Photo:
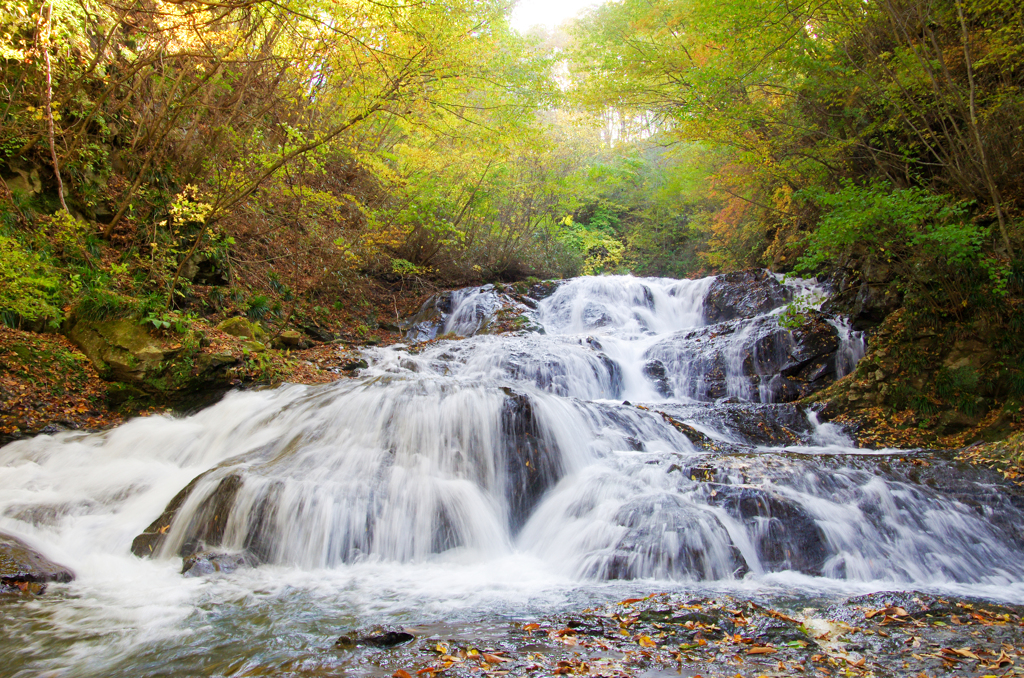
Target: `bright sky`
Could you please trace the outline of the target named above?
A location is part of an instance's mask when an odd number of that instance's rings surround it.
[[[600,4],[604,0],[519,0],[511,16],[511,26],[519,31],[524,32],[534,25],[543,25],[549,28],[553,28],[579,13],[584,8]]]

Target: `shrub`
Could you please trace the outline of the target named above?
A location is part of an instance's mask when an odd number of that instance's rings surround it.
[[[18,242],[11,238],[0,236],[0,310],[6,324],[17,324],[20,320],[32,322],[40,320],[55,321],[63,315],[58,306],[60,302],[61,282],[58,272],[45,261],[39,254],[25,250]]]

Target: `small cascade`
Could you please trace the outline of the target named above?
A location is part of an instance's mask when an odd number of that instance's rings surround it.
[[[190,418],[144,418],[103,434],[41,436],[0,448],[0,527],[79,570],[75,586],[85,599],[110,599],[110,591],[136,588],[141,601],[152,577],[176,575],[183,558],[227,559],[289,583],[332,573],[437,572],[432,568],[472,573],[480,587],[508,586],[510,579],[563,590],[602,580],[656,579],[671,582],[759,583],[779,574],[841,586],[906,587],[986,586],[1009,591],[1024,575],[1024,499],[986,471],[948,471],[948,459],[932,454],[926,464],[903,452],[855,449],[845,432],[795,402],[850,372],[865,352],[865,339],[844,320],[822,313],[817,284],[746,272],[699,280],[640,279],[626,276],[582,278],[515,291],[486,286],[432,297],[407,324],[408,344],[366,349],[367,369],[334,384],[237,393]],[[415,615],[420,576],[408,573],[406,614]],[[254,597],[267,579],[238,573],[235,583]],[[517,333],[491,333],[517,316]]]

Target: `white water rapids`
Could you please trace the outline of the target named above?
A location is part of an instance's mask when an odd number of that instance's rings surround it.
[[[774,595],[829,596],[910,587],[1024,603],[1024,548],[1006,526],[1024,524],[1014,499],[991,483],[965,478],[956,486],[940,457],[930,458],[924,476],[904,452],[855,449],[841,431],[781,399],[802,383],[773,370],[802,349],[778,323],[778,311],[706,325],[704,303],[714,279],[690,281],[605,277],[568,280],[526,316],[545,331],[444,340],[416,350],[401,346],[368,350],[369,369],[329,385],[231,393],[216,405],[188,418],[149,417],[101,434],[66,433],[16,442],[0,449],[0,530],[14,534],[78,575],[39,598],[4,601],[5,640],[0,641],[0,675],[239,675],[252,666],[309,661],[309,647],[329,644],[342,627],[384,621],[426,623],[545,611],[633,591],[680,589]],[[181,554],[204,548],[255,555],[261,565],[207,578],[183,578]],[[443,332],[470,334],[486,324],[499,305],[488,289],[456,293]],[[841,318],[821,321],[836,349],[800,374],[850,371],[864,344]],[[131,555],[132,542],[199,475],[149,559]],[[799,294],[813,287],[790,282]]]

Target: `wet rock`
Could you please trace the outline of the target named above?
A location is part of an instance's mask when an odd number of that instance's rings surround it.
[[[346,634],[339,637],[334,646],[340,649],[350,649],[362,646],[380,648],[390,648],[414,640],[415,636],[402,628],[394,626],[375,626],[368,630]]]
[[[665,365],[660,361],[655,359],[647,361],[642,369],[643,374],[651,381],[659,394],[667,398],[673,396],[673,391],[669,381]]]
[[[613,550],[592,563],[588,575],[609,579],[661,578],[707,580],[729,579],[746,571],[746,564],[733,546],[725,528],[714,515],[686,502],[683,498],[671,495],[637,498],[623,505],[614,518],[616,524],[626,529],[625,533]]]
[[[186,577],[194,577],[205,576],[220,573],[227,574],[244,567],[253,567],[260,564],[252,555],[244,552],[238,553],[228,553],[204,550],[192,554],[184,558],[181,574]]]
[[[703,405],[693,405],[665,403],[657,406],[673,418],[697,422],[749,445],[762,446],[784,446],[798,444],[806,440],[811,433],[811,428],[806,415],[800,407],[791,403],[769,405],[757,403],[717,403],[713,409]]]
[[[416,313],[398,324],[406,331],[406,339],[415,342],[429,341],[447,334],[457,337],[466,337],[482,334],[513,332],[540,332],[544,331],[529,313],[538,306],[536,300],[506,286],[489,284],[483,286],[443,292],[428,298]]]
[[[695,445],[700,448],[707,449],[712,448],[716,442],[708,436],[689,425],[679,421],[670,415],[664,412],[659,412],[666,421],[690,440]],[[628,401],[622,404],[629,405]]]
[[[74,580],[74,575],[69,569],[50,560],[14,536],[0,532],[0,593],[29,592],[39,594],[43,593],[48,582],[65,583]]]
[[[342,365],[341,368],[344,371],[353,371],[359,369],[366,369],[368,366],[368,362],[364,359],[359,359],[350,361]]]
[[[730,273],[716,277],[709,288],[704,301],[704,314],[705,322],[711,324],[738,318],[750,318],[774,309],[788,302],[793,294],[770,273],[764,270],[748,270]]]
[[[414,315],[404,320],[400,325],[406,332],[406,338],[415,342],[421,342],[435,339],[443,328],[446,320],[453,310],[452,291],[446,291],[429,297]]]
[[[826,537],[813,517],[802,507],[771,491],[758,488],[723,485],[717,488],[715,496],[711,498],[711,504],[721,506],[747,525],[762,565],[766,571],[793,570],[812,575],[820,575],[826,560],[830,554]]]
[[[902,307],[903,303],[902,295],[895,284],[896,276],[888,263],[878,259],[872,252],[860,251],[851,255],[843,266],[829,276],[828,283],[836,292],[822,305],[822,312],[848,315],[855,330],[869,330],[881,324],[889,314]]]
[[[523,526],[544,493],[556,484],[564,472],[561,463],[561,455],[554,441],[542,431],[529,396],[509,389],[504,389],[507,395],[502,413],[502,437],[507,478],[506,497],[508,502],[511,533],[516,534]]]
[[[837,372],[837,352],[840,346],[838,331],[823,314],[813,311],[806,314],[806,323],[793,330],[780,327],[775,318],[766,316],[741,325],[736,321],[676,333],[651,346],[644,357],[662,363],[675,395],[706,401],[729,397],[757,402],[791,402],[823,388],[835,381]]]
[[[186,557],[203,550],[206,546],[219,544],[223,536],[231,506],[242,483],[241,477],[236,474],[230,474],[220,480],[215,490],[210,493],[193,516],[185,537],[175,555]],[[162,514],[147,527],[145,531],[133,540],[131,550],[134,555],[141,557],[159,555],[178,512],[182,506],[199,484],[216,470],[211,470],[196,477],[170,501]]]

